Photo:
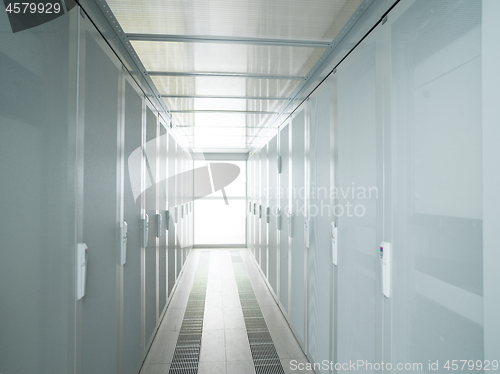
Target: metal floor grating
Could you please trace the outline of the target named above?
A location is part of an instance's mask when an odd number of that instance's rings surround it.
[[[256,374],[285,374],[284,370],[271,337],[266,323],[259,305],[239,251],[231,251],[231,256],[242,310],[252,357]]]
[[[200,255],[198,265],[184,315],[169,371],[169,374],[197,374],[200,354],[204,315],[210,252],[204,251]]]

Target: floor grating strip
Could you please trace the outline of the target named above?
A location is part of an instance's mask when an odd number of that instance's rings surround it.
[[[231,255],[238,291],[241,306],[243,313],[249,343],[256,374],[285,374],[284,370],[271,337],[266,323],[259,305],[239,251],[231,251]]]
[[[210,252],[204,250],[200,255],[198,265],[184,315],[169,371],[169,374],[197,374],[198,370],[202,335],[208,272],[209,268]]]

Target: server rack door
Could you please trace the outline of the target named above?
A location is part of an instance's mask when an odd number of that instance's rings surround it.
[[[290,273],[289,264],[289,236],[288,213],[290,208],[289,199],[289,187],[290,183],[289,178],[290,174],[289,153],[289,133],[290,123],[279,131],[279,154],[281,158],[281,173],[279,176],[280,190],[280,194],[279,198],[280,202],[281,221],[279,261],[279,299],[282,306],[287,313],[289,313],[289,277]]]
[[[331,229],[332,216],[330,196],[330,153],[331,145],[330,141],[331,123],[330,109],[331,105],[331,82],[326,81],[320,92],[310,99],[309,104],[309,144],[308,187],[308,209],[310,240],[307,258],[308,265],[307,276],[307,350],[313,362],[320,362],[326,359],[332,361],[330,339],[332,318],[330,313],[332,293],[332,262],[331,239],[330,235]],[[327,373],[330,371],[321,369],[320,373]]]
[[[188,190],[187,209],[188,219],[187,217],[188,225],[188,248],[187,253],[188,251],[188,256],[192,248],[193,242],[193,216],[192,207],[194,196],[194,168],[193,161],[190,154],[188,157],[188,171],[189,169],[188,178]]]
[[[260,222],[259,213],[261,201],[260,182],[260,154],[256,153],[254,157],[254,199],[255,206],[254,223],[254,255],[258,263],[260,264],[260,246],[261,248],[260,235],[261,228]]]
[[[141,146],[141,131],[143,99],[134,89],[132,85],[125,81],[125,113],[124,156],[125,165],[124,172],[124,220],[127,224],[127,246],[126,261],[123,273],[123,366],[125,374],[134,374],[142,362],[141,351],[141,232],[141,226],[140,222],[141,214],[139,194],[141,190],[141,176],[144,170],[137,162],[136,154],[142,155]]]
[[[269,183],[268,196],[269,218],[268,263],[268,281],[276,295],[278,294],[277,285],[278,261],[278,235],[276,218],[276,214],[278,203],[278,171],[277,167],[278,145],[278,138],[276,134],[269,143],[269,151],[268,158],[269,162],[268,175]]]
[[[175,176],[176,183],[175,196],[175,210],[174,214],[176,230],[176,278],[178,278],[182,268],[181,238],[182,233],[182,229],[180,223],[180,206],[182,186],[181,176],[182,168],[181,162],[182,150],[180,146],[176,142],[175,153]]]
[[[250,245],[250,232],[251,228],[250,221],[250,210],[249,208],[251,203],[250,200],[250,156],[247,160],[247,171],[246,180],[247,186],[246,184],[247,192],[246,190],[247,196],[246,202],[247,202],[246,208],[247,214],[246,223],[247,227],[246,236],[246,242],[247,248],[251,250]]]
[[[254,185],[254,168],[255,166],[254,155],[250,155],[250,161],[249,180],[248,180],[250,191],[250,214],[249,218],[250,224],[250,240],[249,238],[250,246],[250,251],[254,256],[254,245],[255,247],[254,238],[255,223],[254,221],[255,217],[254,216],[254,204],[255,200]]]
[[[167,236],[166,227],[167,193],[166,185],[167,171],[167,150],[168,142],[167,131],[164,125],[160,121],[159,128],[159,139],[158,180],[158,194],[159,214],[161,218],[161,221],[157,228],[159,231],[159,256],[158,271],[159,275],[158,284],[158,293],[159,297],[158,304],[158,312],[160,316],[166,306],[167,296]]]
[[[338,205],[335,213],[338,217],[338,285],[337,361],[342,363],[357,359],[369,362],[380,362],[380,349],[382,319],[381,312],[382,295],[379,280],[379,246],[382,239],[380,235],[383,221],[382,208],[382,198],[369,197],[369,191],[382,191],[382,172],[383,161],[381,156],[382,142],[382,126],[377,108],[376,61],[375,45],[372,33],[337,69],[338,126],[337,143],[337,177]]]
[[[186,208],[186,204],[188,196],[188,174],[186,173],[188,170],[188,154],[186,150],[183,153],[183,197],[182,201],[183,207],[182,205],[183,233],[183,267],[187,258],[188,238],[188,228],[187,224],[188,222]]]
[[[145,250],[145,326],[146,346],[150,346],[157,324],[157,277],[158,243],[156,233],[156,229],[157,199],[157,189],[155,185],[158,178],[157,172],[158,156],[157,118],[151,109],[146,104],[146,121],[145,150],[147,158],[146,169],[146,175],[151,179],[151,187],[146,190],[146,213],[149,217],[148,240]]]
[[[75,303],[75,243],[80,240],[81,230],[76,235],[75,224],[82,224],[75,214],[81,202],[76,179],[81,182],[79,163],[81,159],[76,159],[77,139],[76,107],[77,97],[76,87],[78,44],[77,22],[80,16],[76,7],[72,12],[36,27],[13,33],[9,24],[8,13],[3,11],[0,15],[1,39],[0,46],[0,160],[0,192],[0,293],[0,373],[31,373],[50,374],[73,373],[76,360],[75,353],[76,323],[74,317],[82,301]],[[117,81],[110,77],[110,91],[117,88]],[[116,119],[109,131],[115,130]],[[111,174],[109,184],[115,178]]]
[[[292,120],[291,127],[291,150],[290,154],[291,162],[291,198],[292,204],[291,208],[292,216],[291,263],[291,310],[290,312],[292,324],[301,339],[303,344],[305,340],[305,268],[306,253],[304,242],[305,197],[305,110],[301,110]]]
[[[175,182],[175,150],[176,144],[174,138],[168,133],[168,210],[169,214],[168,215],[168,269],[167,273],[168,275],[168,296],[171,297],[172,290],[176,280],[176,228],[174,223],[175,203],[175,191],[176,187]]]
[[[253,155],[251,163],[252,167],[251,174],[251,187],[252,191],[251,200],[252,205],[251,208],[251,224],[252,228],[251,235],[252,235],[251,242],[251,247],[252,253],[255,257],[256,246],[255,235],[256,226],[255,223],[255,217],[256,195],[256,189],[255,170],[256,164],[255,155]]]
[[[260,153],[261,157],[261,170],[260,174],[261,182],[260,190],[261,196],[261,202],[260,243],[260,265],[265,277],[267,277],[268,271],[267,267],[268,265],[268,258],[267,260],[268,252],[268,236],[268,227],[266,215],[266,211],[268,206],[268,158],[267,145],[262,148]]]
[[[184,204],[185,204],[187,196],[187,181],[185,172],[187,171],[187,152],[183,150],[183,157],[182,161],[183,169],[183,174],[182,197],[182,202],[181,213],[183,233],[182,238],[182,242],[183,264],[183,266],[186,260],[187,250],[186,252],[187,244],[186,245],[187,238],[187,228],[186,224],[187,222],[185,208]]]
[[[482,79],[491,79],[482,74],[484,52],[491,48],[497,49],[496,43],[480,45],[484,36],[482,28],[484,13],[481,8],[485,3],[469,1],[440,7],[439,17],[429,14],[434,8],[424,2],[414,2],[411,6],[395,8],[387,37],[391,52],[391,105],[393,115],[391,124],[392,140],[392,209],[393,235],[392,357],[399,362],[434,363],[439,360],[439,369],[456,357],[463,357],[471,363],[484,359],[484,347],[483,304],[486,299],[483,262],[483,207],[492,202],[483,200],[483,154],[491,160],[492,154],[483,153],[483,138],[482,110],[485,100],[482,96]],[[460,365],[457,372],[468,372],[471,368]]]
[[[83,187],[83,240],[89,248],[85,296],[82,305],[82,372],[88,374],[98,372],[117,372],[117,339],[116,284],[117,252],[116,232],[118,226],[117,217],[117,157],[118,85],[119,69],[108,56],[98,37],[94,38],[90,27],[84,29],[84,76],[83,83],[85,88],[84,125],[84,153],[83,158],[84,174]]]
[[[184,263],[184,239],[185,231],[184,226],[183,211],[184,191],[185,187],[184,172],[184,151],[180,146],[178,150],[179,160],[178,158],[179,168],[179,180],[178,199],[177,203],[178,209],[178,226],[179,230],[178,235],[179,244],[180,264],[180,268],[181,270]]]
[[[253,253],[253,195],[253,156],[250,156],[247,162],[247,206],[248,204],[247,211],[247,246],[249,250]]]

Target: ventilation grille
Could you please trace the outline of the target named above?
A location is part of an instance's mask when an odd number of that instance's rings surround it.
[[[285,374],[264,318],[254,292],[239,251],[231,251],[231,255],[238,291],[240,301],[244,318],[249,343],[256,374]]]
[[[198,369],[202,335],[208,272],[209,268],[210,252],[204,251],[200,255],[197,269],[187,304],[174,353],[168,374],[198,374]]]

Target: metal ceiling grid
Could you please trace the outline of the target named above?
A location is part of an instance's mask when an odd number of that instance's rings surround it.
[[[203,0],[107,0],[108,4],[123,30],[127,39],[144,66],[178,126],[184,129],[189,143],[194,149],[215,148],[219,151],[238,150],[246,152],[265,143],[269,130],[277,127],[302,102],[296,98],[331,52],[335,40],[361,4],[372,0],[315,0],[313,4],[299,0],[218,0],[207,2]],[[218,127],[242,127],[248,129],[246,133],[225,135]],[[199,127],[212,128],[212,136],[191,131]]]

